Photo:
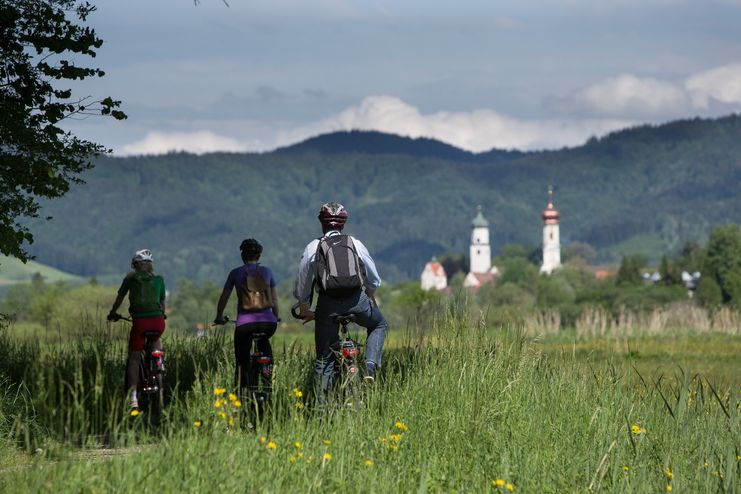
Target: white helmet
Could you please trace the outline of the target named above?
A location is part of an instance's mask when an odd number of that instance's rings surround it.
[[[136,252],[132,259],[132,264],[138,262],[152,262],[153,258],[150,249],[143,249]]]

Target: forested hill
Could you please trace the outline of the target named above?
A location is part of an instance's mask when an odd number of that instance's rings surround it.
[[[620,131],[577,148],[531,153],[494,151],[475,155],[429,139],[415,140],[375,133],[351,132],[318,137],[298,145],[265,154],[174,154],[154,157],[104,158],[84,177],[88,184],[75,187],[66,197],[50,202],[42,213],[54,216],[51,222],[33,222],[36,242],[31,248],[41,262],[72,273],[88,276],[123,272],[134,249],[148,247],[154,251],[159,271],[169,278],[222,281],[228,267],[239,263],[238,244],[245,237],[257,237],[267,246],[263,262],[273,267],[282,280],[292,275],[304,245],[320,233],[316,215],[320,204],[331,199],[344,203],[351,213],[347,231],[362,239],[378,261],[382,276],[393,279],[416,278],[429,257],[448,251],[467,253],[471,221],[480,203],[491,225],[493,252],[509,241],[537,246],[541,239],[541,220],[548,184],[555,184],[555,204],[561,212],[563,245],[576,240],[593,244],[604,260],[616,260],[621,253],[641,251],[654,258],[663,251],[670,252],[687,239],[702,240],[714,224],[741,221],[741,117],[732,116],[715,120],[690,120]]]

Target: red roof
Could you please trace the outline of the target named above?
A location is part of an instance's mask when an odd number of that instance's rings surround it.
[[[442,277],[447,277],[446,273],[443,266],[440,262],[432,261],[431,261],[426,264],[425,269],[430,268],[435,276]]]

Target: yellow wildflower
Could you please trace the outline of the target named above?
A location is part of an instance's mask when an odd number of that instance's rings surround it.
[[[665,489],[667,492],[671,492],[673,489],[671,484],[667,484],[669,485],[666,485]]]
[[[219,396],[223,395],[226,391],[226,388],[215,388],[213,392],[215,396]]]
[[[237,401],[238,398],[236,394],[232,393],[229,393],[228,397],[231,402]]]
[[[300,442],[296,442],[295,441],[294,446],[296,449],[300,449],[302,448],[302,444]]]
[[[241,402],[240,400],[236,400],[232,402],[233,406],[238,408],[241,407]]]
[[[277,444],[272,440],[267,443],[266,447],[271,450],[275,451],[277,448]]]
[[[294,396],[297,398],[301,398],[303,395],[302,391],[298,388],[294,388],[293,391]]]
[[[707,469],[709,465],[707,461],[705,461],[703,465],[705,469]]]
[[[300,402],[295,403],[296,409],[300,410],[304,408],[304,404]]]
[[[397,444],[388,444],[388,449],[391,451],[396,451],[398,448]]]
[[[265,444],[267,440],[265,436],[261,436],[259,439],[259,443],[261,444]]]
[[[401,435],[397,434],[392,434],[388,436],[390,440],[395,443],[399,443],[401,439]]]
[[[635,435],[640,435],[646,432],[646,429],[639,426],[640,425],[634,424],[631,427],[631,432]]]
[[[325,452],[323,456],[323,461],[330,461],[332,459],[332,455],[328,452]]]
[[[294,463],[297,461],[297,457],[292,455],[290,458],[290,460],[293,464]]]
[[[332,444],[331,440],[327,439],[326,438],[323,442],[325,446],[326,445],[328,446]]]
[[[214,406],[215,408],[219,408],[226,402],[222,399],[218,399],[214,402]]]
[[[140,413],[141,412],[137,409],[132,409],[130,412],[130,416],[135,417],[139,415]]]
[[[297,452],[297,457],[299,458],[303,458],[303,453],[300,451]]]
[[[505,485],[505,481],[502,479],[497,479],[491,482],[496,486],[498,487],[502,487]]]
[[[623,465],[623,470],[624,472],[628,472],[630,469],[631,468],[627,465]]]
[[[397,429],[403,432],[407,431],[408,430],[408,426],[402,422],[400,421],[396,421],[395,426]]]
[[[373,460],[371,459],[367,459],[362,463],[367,467],[372,467],[374,464]]]
[[[512,483],[507,483],[506,485],[506,489],[510,491],[513,491],[514,489],[514,487]]]
[[[193,422],[193,425],[198,428],[199,426],[200,428],[203,424],[203,422],[201,420],[197,420]]]
[[[234,420],[233,416],[229,416],[228,423],[231,426],[235,425],[234,424]]]
[[[673,478],[673,474],[672,470],[668,467],[664,467],[664,472],[666,476],[668,479],[672,479]]]
[[[218,413],[220,414],[218,414],[221,419],[226,419],[226,413],[222,411],[220,412]]]

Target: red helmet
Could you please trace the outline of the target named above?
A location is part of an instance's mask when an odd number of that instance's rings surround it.
[[[348,213],[342,204],[332,202],[323,204],[319,213],[318,218],[324,229],[337,229],[341,230],[344,226],[348,217]]]

